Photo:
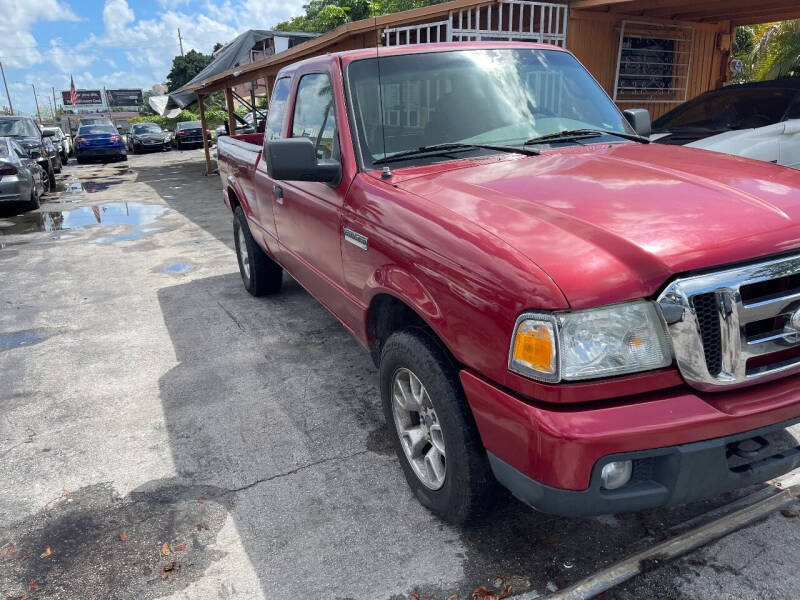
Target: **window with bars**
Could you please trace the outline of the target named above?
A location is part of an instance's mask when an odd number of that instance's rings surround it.
[[[654,102],[659,103],[683,103],[687,98],[687,94],[692,56],[694,36],[694,29],[687,26],[679,26],[629,21],[623,21],[621,25],[616,82],[614,96],[615,102],[628,103]]]

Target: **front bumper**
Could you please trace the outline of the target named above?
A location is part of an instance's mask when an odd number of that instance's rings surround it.
[[[460,372],[461,380],[496,478],[522,500],[540,511],[571,516],[617,513],[685,503],[776,477],[800,466],[800,446],[771,453],[767,447],[745,468],[732,468],[727,459],[733,443],[782,429],[800,419],[800,395],[798,376],[726,393],[700,395],[683,387],[647,394],[638,399],[621,399],[620,403],[605,402],[594,405],[569,406],[527,402],[467,371]],[[634,476],[630,483],[615,491],[601,490],[600,471],[608,461],[634,459]]]

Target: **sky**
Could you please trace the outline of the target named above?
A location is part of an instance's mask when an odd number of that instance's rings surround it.
[[[68,89],[71,74],[78,89],[150,88],[154,84],[164,82],[174,56],[180,53],[176,31],[180,28],[185,53],[192,49],[209,54],[216,42],[225,43],[247,29],[268,29],[283,20],[303,13],[302,6],[307,0],[0,0],[0,56],[15,111],[36,115],[31,83],[35,85],[40,105],[49,106],[47,98],[52,102],[52,87],[60,103],[60,90]],[[0,105],[8,106],[5,90],[0,87]]]

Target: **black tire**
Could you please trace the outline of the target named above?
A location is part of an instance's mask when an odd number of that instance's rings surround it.
[[[62,165],[68,165],[69,161],[69,159],[68,155],[62,158]]]
[[[129,146],[129,154],[134,155],[136,154],[136,151],[135,146],[131,146],[130,148]]]
[[[81,157],[76,157],[76,163],[79,164],[84,164],[86,160]]]
[[[176,150],[180,151],[181,150],[181,146],[180,142],[176,142]]]
[[[407,482],[418,501],[445,521],[458,525],[480,518],[489,510],[501,491],[491,471],[487,457],[457,375],[457,368],[439,342],[426,330],[414,328],[397,332],[391,335],[383,347],[379,366],[381,399],[389,432]],[[411,371],[425,387],[442,431],[446,453],[444,482],[439,489],[432,489],[423,484],[413,469],[402,447],[393,412],[392,392],[395,376],[402,368]]]
[[[56,182],[54,170],[52,164],[48,164],[48,168],[47,172],[49,185],[49,191],[54,191],[56,187]]]
[[[34,183],[33,188],[31,192],[31,197],[26,207],[27,211],[32,211],[37,210],[40,206],[40,198],[38,194],[37,194],[35,182]]]
[[[234,214],[233,224],[235,248],[240,272],[245,289],[252,295],[257,297],[279,292],[282,287],[283,269],[267,255],[255,241],[251,234],[247,220],[242,208],[238,205]],[[246,271],[242,256],[243,252],[240,245],[240,231],[244,242],[249,264],[249,275]]]

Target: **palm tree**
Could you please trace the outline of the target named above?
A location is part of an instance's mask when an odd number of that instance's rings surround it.
[[[759,81],[790,77],[800,77],[800,19],[737,28],[733,51],[734,56],[742,60],[744,64],[744,70],[737,79],[743,81]]]

